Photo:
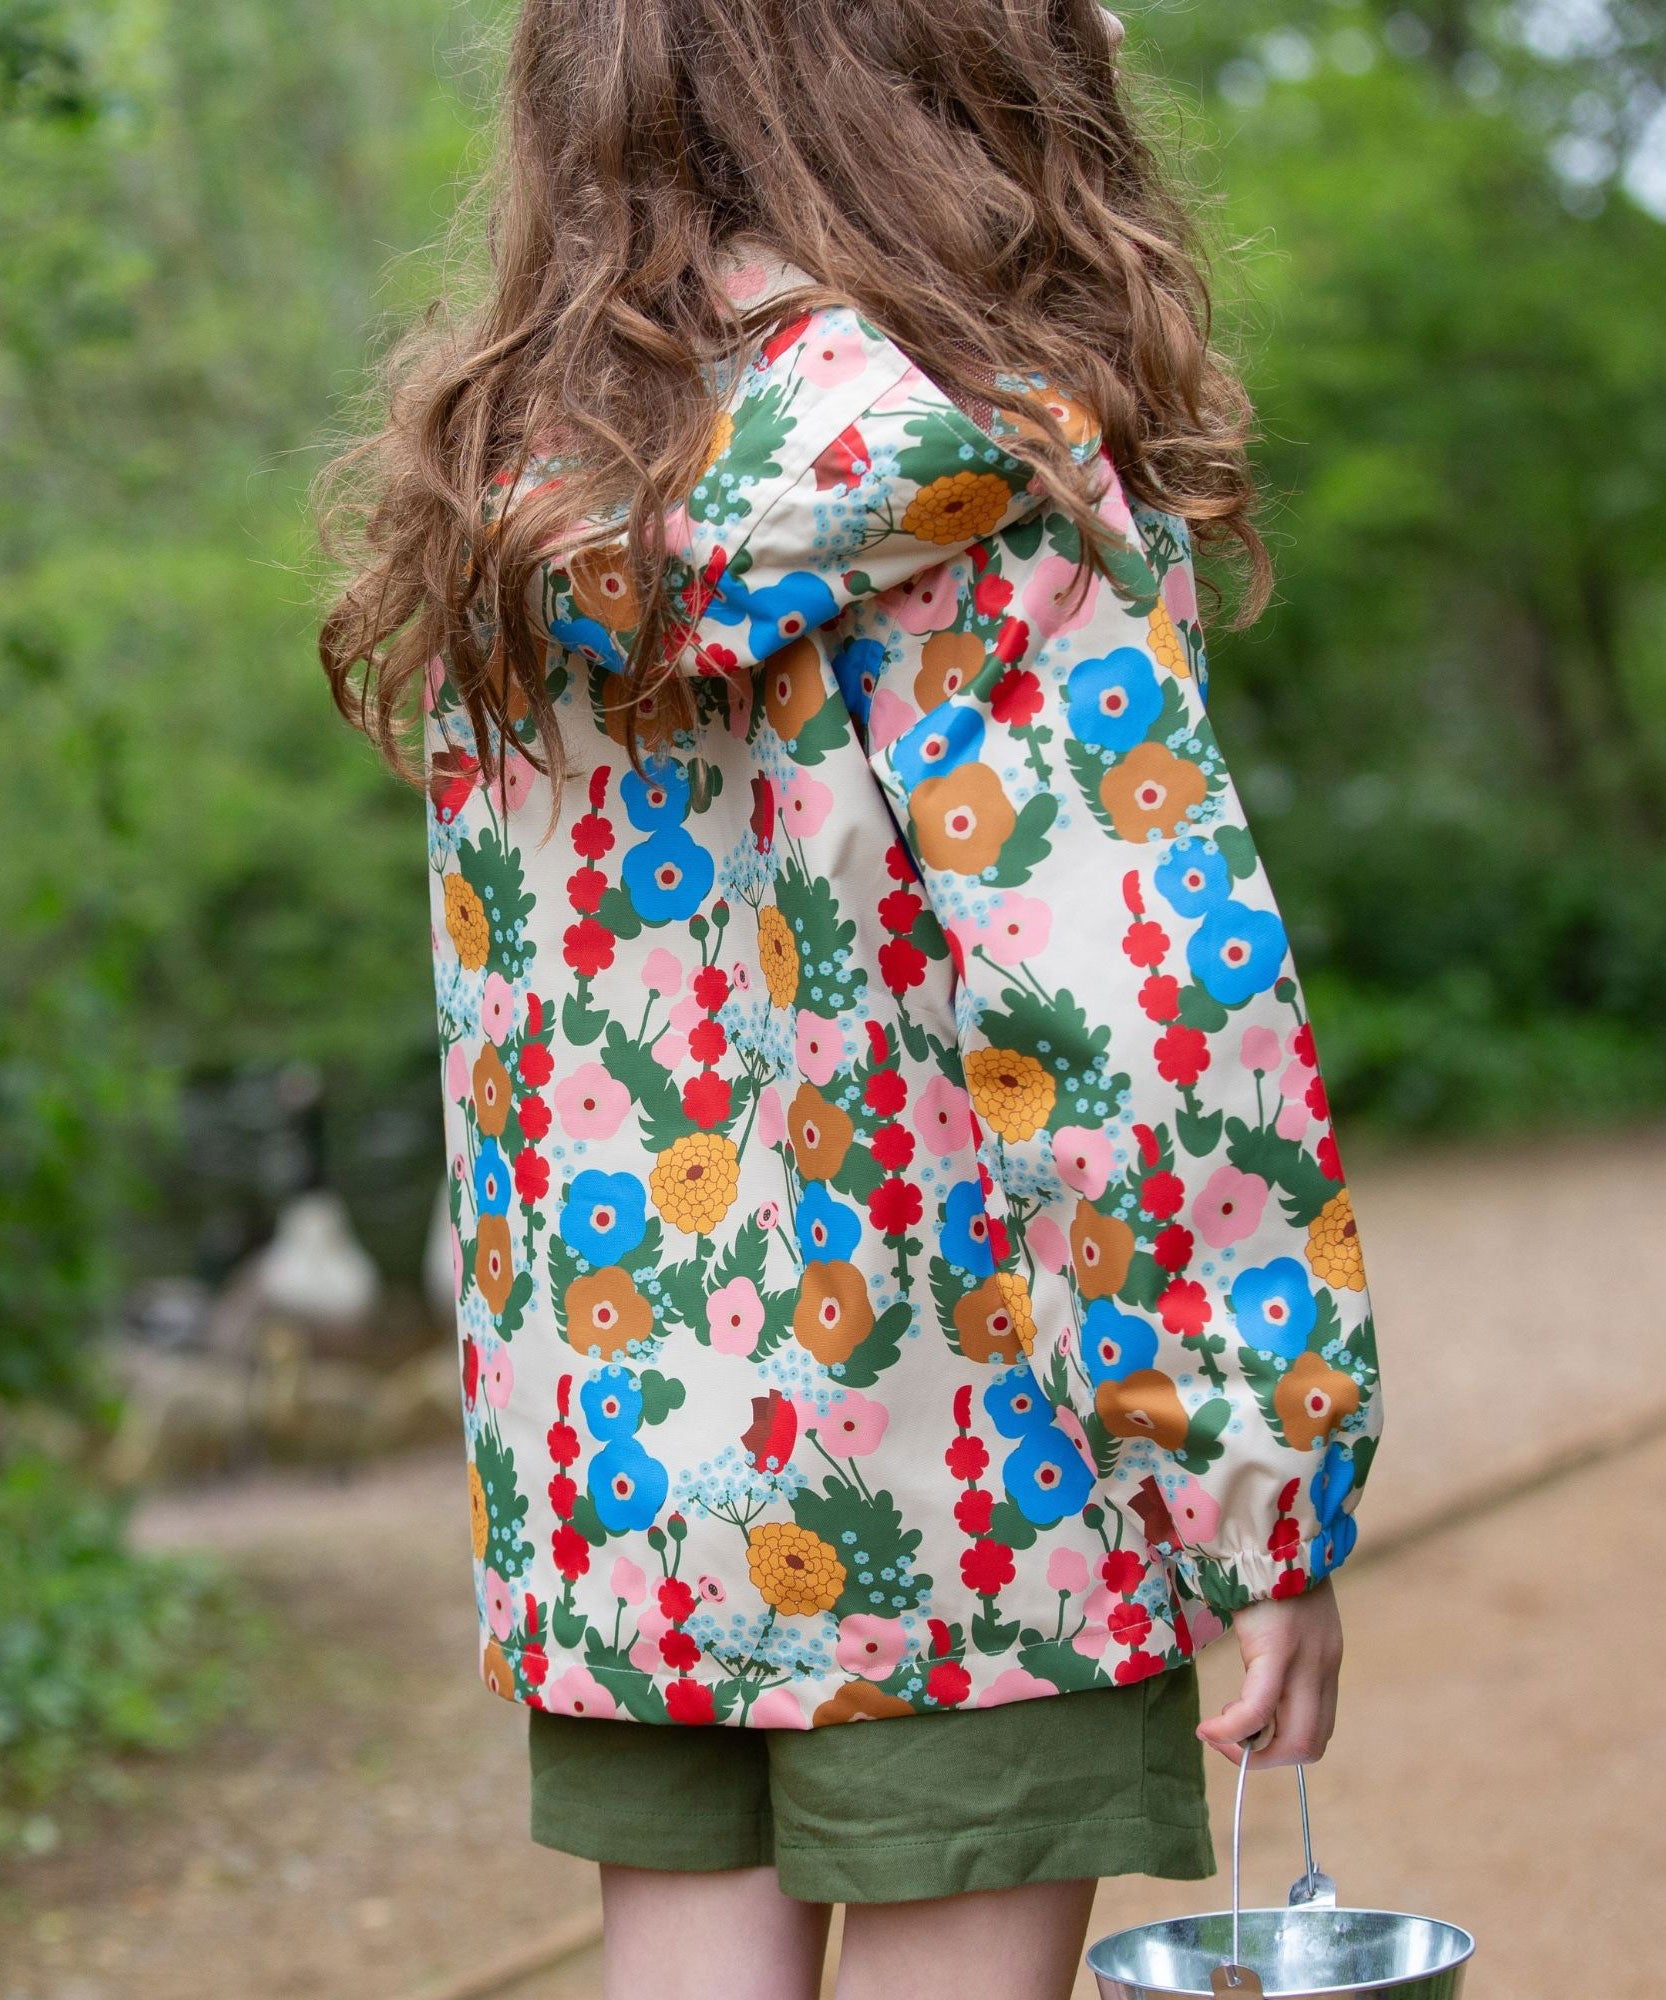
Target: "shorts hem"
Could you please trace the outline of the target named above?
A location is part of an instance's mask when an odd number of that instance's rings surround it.
[[[586,1812],[581,1820],[552,1826],[534,1807],[529,1834],[535,1844],[596,1863],[678,1873],[728,1872],[771,1864],[775,1858],[771,1836],[765,1829],[766,1814],[748,1821],[720,1815],[704,1816],[684,1815],[661,1837],[645,1827],[643,1819]],[[699,1824],[699,1853],[692,1852],[686,1831],[691,1824]]]

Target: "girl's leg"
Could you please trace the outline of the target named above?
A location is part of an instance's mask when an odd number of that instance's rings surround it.
[[[913,2000],[965,2000],[968,1995],[1000,1996],[1000,2000],[1068,2000],[1082,1960],[1096,1882],[1090,1879],[1049,1882],[925,1901],[847,1905],[835,2000],[892,2000],[901,1993]]]
[[[650,1870],[603,1864],[601,1870],[604,1928],[604,2000],[789,2000],[818,2000],[831,1912],[829,1905],[799,1902],[782,1894],[773,1866],[715,1872]]]

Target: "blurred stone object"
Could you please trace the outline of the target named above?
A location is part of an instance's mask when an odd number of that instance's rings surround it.
[[[138,1282],[127,1291],[119,1311],[119,1330],[124,1337],[155,1349],[169,1351],[203,1346],[214,1302],[211,1288],[199,1278],[181,1276],[162,1276]]]

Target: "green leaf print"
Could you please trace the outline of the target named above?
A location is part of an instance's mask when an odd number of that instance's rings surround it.
[[[1172,1453],[1175,1462],[1194,1475],[1203,1473],[1223,1455],[1222,1435],[1233,1413],[1229,1398],[1217,1396],[1210,1399],[1191,1417],[1185,1443]]]
[[[656,1425],[665,1421],[671,1413],[683,1406],[686,1398],[686,1387],[682,1380],[668,1377],[653,1368],[644,1371],[637,1379],[642,1398],[642,1422],[646,1425]]]
[[[1227,1008],[1207,992],[1201,984],[1193,983],[1181,989],[1179,996],[1179,1009],[1178,1018],[1183,1025],[1207,1033],[1217,1032],[1227,1024],[1229,1017]]]
[[[485,1563],[507,1579],[519,1577],[533,1561],[535,1549],[521,1534],[529,1502],[518,1490],[513,1452],[489,1429],[482,1429],[476,1440],[475,1463],[485,1497],[488,1531]]]
[[[1122,841],[1113,819],[1101,800],[1100,786],[1112,761],[1093,746],[1072,735],[1064,743],[1065,761],[1086,805],[1103,830],[1114,840]]]
[[[1010,1497],[1004,1496],[992,1506],[988,1532],[997,1540],[1016,1550],[1025,1549],[1033,1545],[1037,1536],[1037,1528],[1022,1513]]]
[[[791,384],[777,381],[748,398],[733,410],[733,433],[725,449],[695,485],[687,503],[688,516],[697,522],[730,521],[736,514],[752,512],[744,490],[761,481],[779,477],[782,469],[776,456],[795,424],[786,410]]]
[[[1064,1692],[1114,1685],[1098,1661],[1077,1651],[1068,1641],[1060,1639],[1024,1646],[1018,1654],[1019,1665]]]
[[[588,1664],[611,1696],[638,1722],[669,1724],[669,1717],[663,1695],[648,1674],[635,1667],[625,1653],[607,1645],[593,1627],[588,1627],[584,1653]]]
[[[642,1142],[650,1151],[659,1152],[696,1128],[686,1112],[672,1076],[655,1058],[650,1048],[633,1040],[616,1019],[609,1023],[602,1045],[601,1060],[608,1073],[626,1088],[638,1110]]]
[[[839,1369],[837,1378],[842,1386],[864,1388],[873,1387],[882,1372],[896,1361],[900,1342],[912,1322],[912,1305],[905,1299],[896,1302],[879,1317],[871,1330]]]
[[[995,886],[1008,887],[1027,882],[1035,869],[1048,858],[1051,848],[1048,833],[1057,815],[1059,801],[1049,790],[1033,795],[1018,813],[1014,829],[1002,846],[996,861],[980,879]]]
[[[536,900],[527,890],[517,850],[505,848],[494,828],[483,828],[478,843],[463,842],[458,849],[459,871],[480,898],[486,913],[490,937],[486,967],[512,982],[528,969],[533,949],[524,932]]]
[[[524,1269],[516,1274],[502,1310],[495,1320],[495,1332],[506,1341],[510,1340],[523,1323],[526,1311],[532,1299],[535,1286],[534,1276],[530,1269]]]
[[[1114,591],[1136,616],[1147,617],[1160,601],[1160,585],[1157,576],[1143,554],[1132,548],[1109,553],[1106,565]]]
[[[1110,1046],[1111,1028],[1107,1023],[1091,1023],[1083,1007],[1066,988],[1052,995],[1038,994],[1014,985],[1004,989],[1000,1010],[988,1010],[979,1018],[979,1030],[993,1048],[1034,1055],[1049,1066],[1062,1056],[1074,1072],[1098,1071]]]
[[[928,1266],[928,1281],[942,1332],[952,1351],[959,1356],[962,1352],[958,1328],[954,1316],[955,1309],[966,1296],[976,1288],[976,1282],[950,1264],[941,1255],[933,1255]]]
[[[1232,878],[1245,881],[1255,875],[1260,865],[1257,849],[1247,828],[1223,823],[1215,829],[1212,836],[1214,844],[1225,860]]]
[[[1298,1141],[1280,1136],[1273,1127],[1252,1128],[1239,1118],[1226,1120],[1228,1160],[1241,1171],[1258,1174],[1282,1191],[1284,1212],[1290,1223],[1308,1225],[1338,1189]]]
[[[1114,1470],[1124,1441],[1111,1434],[1096,1410],[1090,1410],[1083,1423],[1097,1474],[1101,1478],[1108,1478]]]
[[[917,1608],[931,1593],[932,1579],[911,1566],[921,1540],[920,1530],[906,1529],[892,1495],[883,1489],[869,1497],[844,1478],[828,1476],[819,1492],[807,1486],[794,1496],[791,1509],[798,1525],[817,1535],[834,1549],[846,1571],[845,1586],[832,1610],[835,1618],[863,1612],[886,1616]]]
[[[1183,1107],[1176,1115],[1177,1134],[1186,1151],[1196,1157],[1205,1157],[1213,1153],[1218,1146],[1224,1114],[1219,1110],[1204,1114],[1194,1090],[1190,1086],[1183,1088]]]
[[[597,908],[597,920],[617,938],[628,940],[636,938],[643,928],[642,921],[627,892],[619,884],[612,884],[604,891]]]
[[[1148,1312],[1155,1310],[1158,1299],[1168,1282],[1167,1275],[1150,1252],[1142,1249],[1136,1252],[1130,1262],[1128,1275],[1116,1296],[1121,1302],[1139,1307]]]
[[[1032,559],[1040,547],[1044,531],[1043,519],[1038,514],[1015,523],[1006,529],[1001,538],[1012,555],[1020,562],[1027,562]]]
[[[1289,1445],[1274,1399],[1278,1385],[1289,1366],[1277,1356],[1241,1346],[1238,1351],[1238,1361],[1245,1382],[1252,1392],[1264,1420],[1280,1444]]]
[[[794,763],[801,767],[812,767],[852,741],[851,713],[842,698],[833,694],[790,740],[789,748]]]
[[[985,1599],[971,1621],[971,1642],[977,1650],[988,1655],[999,1655],[1009,1650],[1019,1638],[1020,1626],[1018,1620],[1002,1621],[996,1613],[993,1599]]]
[[[607,1539],[607,1531],[601,1521],[591,1495],[586,1491],[581,1491],[576,1498],[570,1518],[570,1523],[592,1547],[602,1547]]]
[[[608,1017],[604,1010],[591,1006],[588,999],[588,980],[582,982],[565,996],[562,1007],[562,1028],[567,1041],[573,1045],[586,1046],[597,1038],[607,1025]]]
[[[776,886],[776,902],[793,935],[799,954],[801,971],[799,1001],[827,1018],[855,1007],[866,990],[866,974],[854,960],[855,922],[843,917],[831,886],[824,879],[808,877],[796,861],[790,860],[783,867]]]

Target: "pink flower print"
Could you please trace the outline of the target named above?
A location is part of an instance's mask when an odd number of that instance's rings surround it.
[[[484,1584],[487,1619],[494,1636],[501,1641],[507,1639],[514,1625],[514,1611],[509,1585],[494,1569],[488,1568],[485,1573]]]
[[[778,1687],[764,1691],[754,1702],[750,1710],[750,1721],[753,1726],[764,1728],[789,1728],[806,1729],[810,1727],[797,1700],[786,1687]]]
[[[850,1614],[839,1622],[835,1656],[843,1670],[876,1681],[886,1680],[900,1662],[907,1643],[901,1620],[865,1614]]]
[[[830,388],[858,376],[866,364],[866,349],[857,335],[832,334],[804,344],[799,352],[799,365],[804,376],[819,387]]]
[[[741,993],[749,993],[752,985],[752,975],[743,962],[737,962],[731,970],[730,976],[732,988]]]
[[[502,1411],[509,1405],[514,1383],[514,1369],[508,1348],[500,1342],[495,1344],[482,1372],[482,1383],[486,1398],[492,1407]]]
[[[1100,586],[1098,576],[1090,576],[1078,604],[1070,595],[1078,566],[1062,556],[1052,555],[1042,560],[1037,566],[1023,596],[1024,612],[1035,636],[1041,638],[1076,630],[1088,622],[1094,611]]]
[[[815,1431],[826,1448],[837,1457],[865,1457],[878,1448],[888,1426],[889,1412],[885,1405],[852,1389],[843,1391],[826,1417],[817,1414],[813,1405],[799,1405],[801,1427]]]
[[[978,1698],[976,1706],[991,1707],[1015,1701],[1051,1696],[1057,1692],[1054,1686],[1021,1668],[1014,1667],[1001,1674]]]
[[[664,947],[658,947],[649,953],[643,964],[641,974],[643,984],[651,991],[662,996],[668,996],[678,991],[681,986],[683,977],[682,966],[674,954]]]
[[[870,751],[877,754],[906,733],[920,718],[917,710],[892,690],[881,688],[874,694],[869,713],[868,740]]]
[[[708,1011],[692,992],[683,996],[670,1010],[669,1018],[672,1025],[685,1038],[707,1018]]]
[[[1245,1030],[1241,1046],[1241,1060],[1247,1069],[1268,1074],[1278,1067],[1282,1053],[1279,1038],[1275,1031],[1265,1026],[1255,1026]]]
[[[472,1095],[472,1074],[461,1041],[453,1041],[448,1049],[446,1064],[446,1094],[452,1101],[463,1101]]]
[[[1058,1592],[1072,1594],[1086,1591],[1090,1582],[1090,1572],[1085,1556],[1075,1549],[1062,1547],[1054,1550],[1050,1557],[1046,1574],[1049,1587]]]
[[[780,1218],[780,1205],[773,1201],[769,1201],[760,1205],[755,1212],[754,1220],[759,1228],[767,1232],[776,1228]]]
[[[463,1285],[464,1262],[461,1238],[457,1227],[453,1225],[451,1231],[452,1269],[454,1300],[461,1301]]]
[[[483,1032],[496,1045],[500,1045],[513,1030],[515,1023],[516,1005],[512,989],[499,973],[494,972],[488,976],[482,995],[481,1018]]]
[[[1107,461],[1101,459],[1107,470],[1107,483],[1099,498],[1096,509],[1098,516],[1126,540],[1137,543],[1138,538],[1121,479]]]
[[[736,675],[727,676],[727,696],[725,722],[727,732],[736,742],[744,743],[749,737],[754,706],[754,684],[751,677]]]
[[[507,803],[506,811],[512,814],[521,808],[533,791],[538,775],[531,763],[517,751],[510,750],[504,759],[503,787]],[[498,782],[495,778],[489,787],[494,800],[500,796]]]
[[[1057,1223],[1047,1216],[1039,1216],[1029,1224],[1026,1233],[1026,1241],[1030,1250],[1042,1267],[1056,1274],[1065,1270],[1070,1258],[1070,1250],[1067,1237]]]
[[[1280,1079],[1279,1086],[1281,1096],[1288,1102],[1305,1102],[1315,1072],[1312,1066],[1300,1060],[1294,1060],[1288,1065]]]
[[[586,1667],[575,1664],[555,1680],[547,1682],[540,1692],[545,1710],[561,1715],[612,1718],[618,1713],[615,1701]]]
[[[597,1062],[583,1064],[557,1085],[553,1092],[553,1103],[565,1134],[572,1139],[608,1139],[617,1131],[632,1107],[629,1092]]]
[[[877,596],[874,603],[894,617],[906,632],[917,636],[945,629],[955,620],[959,606],[959,582],[954,568],[945,562]]]
[[[1225,1164],[1215,1171],[1193,1202],[1191,1219],[1210,1248],[1221,1249],[1245,1239],[1258,1229],[1271,1190],[1265,1178]]]
[[[1054,1164],[1064,1184],[1090,1201],[1097,1200],[1107,1187],[1113,1170],[1112,1148],[1108,1134],[1100,1127],[1065,1126],[1056,1131],[1053,1140]]]
[[[1224,1634],[1226,1626],[1219,1616],[1203,1602],[1187,1605],[1186,1617],[1191,1633],[1195,1650],[1200,1650]]]
[[[645,1600],[647,1588],[646,1574],[639,1565],[627,1557],[621,1556],[614,1561],[610,1576],[610,1587],[613,1595],[629,1604],[639,1604]]]
[[[1060,1404],[1054,1411],[1054,1423],[1070,1439],[1089,1470],[1097,1476],[1097,1468],[1085,1429],[1080,1420],[1069,1406]]]
[[[985,922],[974,934],[975,940],[998,965],[1014,965],[1034,956],[1045,948],[1051,933],[1053,914],[1049,905],[1039,898],[1027,897],[1008,891],[996,899]]]
[[[969,1145],[971,1137],[970,1099],[966,1090],[942,1076],[933,1078],[916,1096],[913,1115],[915,1128],[926,1148],[935,1157],[950,1155],[961,1151]]]
[[[667,510],[665,517],[665,530],[666,546],[669,551],[682,552],[691,550],[693,542],[692,526],[685,505],[679,505]]]
[[[668,1027],[652,1045],[652,1053],[655,1061],[666,1071],[674,1070],[688,1058],[688,1039],[686,1035]]]
[[[796,772],[781,794],[780,801],[782,822],[792,837],[802,841],[817,834],[825,822],[834,802],[834,794],[829,786],[800,772]]]
[[[1188,1475],[1168,1501],[1168,1507],[1181,1542],[1189,1547],[1208,1542],[1214,1537],[1220,1522],[1221,1510],[1220,1504],[1197,1479]]]
[[[784,1109],[779,1094],[772,1085],[765,1088],[758,1099],[757,1130],[760,1145],[767,1149],[773,1149],[782,1143],[786,1135]]]
[[[649,1602],[638,1617],[638,1635],[629,1652],[630,1663],[646,1674],[655,1675],[663,1671],[664,1665],[659,1643],[661,1639],[671,1628],[671,1621],[658,1607],[657,1603]]]
[[[424,712],[431,712],[436,704],[447,672],[447,664],[443,655],[437,653],[430,660],[425,670],[422,708]]]
[[[726,1601],[726,1588],[719,1577],[703,1573],[697,1580],[697,1594],[706,1602],[715,1604]]]
[[[754,1350],[765,1319],[765,1309],[755,1283],[749,1277],[739,1276],[709,1294],[706,1304],[708,1330],[712,1347],[719,1352],[738,1355],[750,1354]]]
[[[820,1089],[830,1082],[842,1059],[843,1043],[835,1023],[807,1010],[800,1010],[797,1021],[795,1043],[798,1066],[805,1077]]]
[[[1275,1123],[1275,1129],[1280,1137],[1290,1140],[1300,1140],[1305,1133],[1310,1117],[1308,1107],[1298,1099],[1284,1102]]]
[[[723,280],[724,290],[738,303],[744,303],[761,295],[766,288],[769,278],[768,270],[761,261],[756,260],[731,266]]]
[[[1165,606],[1175,624],[1196,623],[1198,615],[1198,603],[1193,575],[1190,566],[1184,563],[1177,563],[1169,569],[1163,580],[1162,593]]]

